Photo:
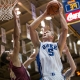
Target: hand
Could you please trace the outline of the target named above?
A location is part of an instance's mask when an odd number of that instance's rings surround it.
[[[13,12],[13,15],[17,18],[19,18],[19,14],[17,14],[18,12],[19,11],[15,9],[17,8],[14,8],[12,14]]]
[[[59,3],[59,14],[62,14],[63,12],[63,6],[59,1],[58,5]]]
[[[48,12],[47,9],[44,11],[44,15],[47,17],[53,17],[54,19],[54,15],[50,15],[46,12]]]

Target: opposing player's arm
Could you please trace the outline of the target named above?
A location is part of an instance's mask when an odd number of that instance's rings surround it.
[[[31,54],[29,58],[22,64],[27,68],[29,64],[35,60],[38,53],[38,48],[36,48],[36,52]]]
[[[64,74],[66,79],[67,79],[73,76],[75,72],[76,68],[75,62],[74,61],[70,53],[69,53],[67,57],[68,61],[69,61],[70,67]]]
[[[72,77],[76,69],[76,66],[74,61],[71,55],[67,46],[66,44],[64,48],[65,48],[64,52],[65,51],[64,53],[67,57],[68,62],[69,60],[70,67],[64,74],[66,78],[67,79],[71,77],[71,75]]]
[[[20,36],[19,29],[18,30],[19,25],[17,24],[20,24],[19,21],[20,23],[19,19],[20,18],[16,16],[15,8],[13,12],[14,18],[14,25],[15,23],[14,28],[14,44],[13,55],[13,59],[16,59],[18,56],[20,47],[20,43],[19,40]]]
[[[72,69],[70,67],[63,75],[65,76],[66,80],[67,80],[73,76]]]
[[[66,41],[68,30],[67,22],[66,21],[63,15],[63,8],[61,3],[60,2],[60,7],[59,12],[61,25],[62,30],[61,33],[58,43],[59,48],[60,52],[61,54],[64,47]]]

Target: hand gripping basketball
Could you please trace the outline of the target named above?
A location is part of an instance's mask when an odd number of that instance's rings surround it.
[[[47,14],[50,15],[55,15],[59,13],[59,4],[58,3],[60,2],[56,1],[52,0],[54,1],[50,1],[47,5],[46,10],[47,8]]]

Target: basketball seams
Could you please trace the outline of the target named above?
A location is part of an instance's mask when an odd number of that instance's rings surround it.
[[[54,2],[52,1],[48,3],[47,8],[47,14],[49,15],[53,15],[58,14],[59,10],[59,7],[58,2]]]

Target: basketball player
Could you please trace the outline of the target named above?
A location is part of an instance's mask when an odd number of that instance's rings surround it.
[[[70,67],[64,74],[64,75],[66,79],[67,80],[73,76],[75,72],[76,68],[75,62],[74,61],[69,51],[67,44],[66,43],[63,50],[63,54],[65,54],[70,65]]]
[[[39,54],[37,56],[37,61],[39,69],[40,75],[41,73],[42,80],[65,80],[65,79],[62,73],[63,65],[62,67],[61,58],[60,60],[62,53],[66,40],[66,38],[68,31],[68,27],[65,19],[63,15],[63,8],[61,3],[59,3],[60,9],[59,7],[59,12],[61,27],[62,29],[60,37],[58,43],[54,42],[53,43],[54,37],[54,35],[52,31],[47,30],[44,32],[42,37],[43,41],[44,42],[40,42],[39,37],[36,30],[38,27],[41,21],[47,17],[48,16],[50,15],[47,15],[47,11],[46,9],[42,15],[41,15],[35,20],[31,23],[29,29],[30,27],[30,33],[31,39],[33,43],[34,46],[39,48]]]
[[[14,46],[13,53],[9,54],[11,53],[5,51],[5,52],[2,53],[1,58],[2,62],[6,63],[4,64],[9,64],[10,68],[10,74],[11,80],[30,80],[30,78],[27,73],[26,70],[28,66],[35,58],[34,59],[34,54],[31,55],[28,59],[29,60],[26,60],[23,64],[20,62],[19,55],[20,44],[19,40],[20,36],[19,29],[18,28],[20,23],[19,20],[19,15],[16,14],[16,10],[13,11],[13,12],[15,24],[14,29]]]

